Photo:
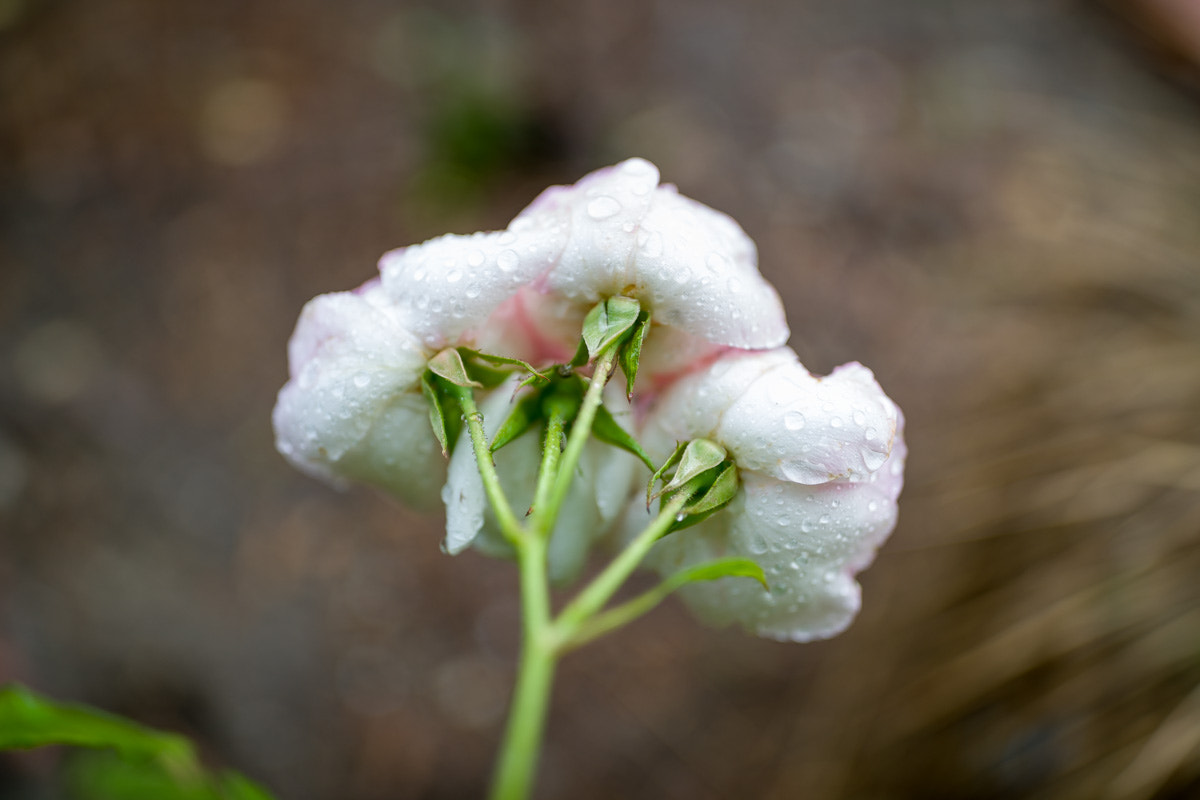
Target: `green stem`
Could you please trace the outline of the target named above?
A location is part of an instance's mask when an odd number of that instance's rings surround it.
[[[644,530],[583,590],[562,611],[556,621],[561,637],[568,641],[580,626],[600,611],[643,560],[655,543],[669,530],[677,515],[690,498],[686,492],[680,492],[666,504],[652,523]]]
[[[559,653],[551,624],[547,564],[548,537],[532,535],[524,537],[516,542],[519,565],[522,603],[522,648],[517,681],[490,795],[491,800],[525,800],[532,788],[541,747],[553,678]],[[557,422],[558,433],[554,434],[555,425],[552,417],[548,432],[539,485],[543,483],[541,477],[552,472],[559,448],[555,440],[561,437],[562,419]]]
[[[558,472],[562,448],[562,440],[566,421],[563,415],[553,410],[547,421],[543,449],[543,456],[539,471],[533,504],[534,513],[537,514],[539,510],[549,506],[550,494]],[[543,533],[548,536],[553,526],[553,520]]]
[[[615,367],[617,358],[617,347],[610,347],[597,358],[589,386],[572,426],[547,503],[537,510],[534,526],[545,535],[552,531],[560,509],[574,478],[574,473],[590,433],[598,408],[602,402],[603,390]]]
[[[500,484],[483,426],[483,416],[476,406],[471,389],[446,382],[462,409],[468,428],[484,488],[497,520],[506,538],[513,543],[524,537],[524,529],[513,512]]]

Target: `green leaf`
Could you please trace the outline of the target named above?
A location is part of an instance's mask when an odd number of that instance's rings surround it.
[[[481,384],[470,377],[461,355],[456,348],[446,348],[435,355],[428,363],[428,368],[436,375],[454,385],[466,388],[483,388]]]
[[[639,315],[634,332],[622,347],[619,356],[620,367],[626,378],[627,390],[627,399],[632,400],[633,394],[633,389],[640,363],[640,358],[643,345],[650,328],[651,321],[648,312],[642,311]]]
[[[485,389],[492,389],[498,386],[508,378],[511,372],[503,369],[499,369],[488,364],[471,359],[464,359],[467,377]]]
[[[516,402],[508,415],[494,435],[490,448],[490,452],[495,453],[503,447],[516,439],[542,417],[541,398],[538,393],[528,393]]]
[[[0,749],[25,749],[50,745],[113,748],[125,756],[157,759],[170,769],[182,774],[195,773],[198,769],[192,745],[182,736],[155,731],[128,720],[86,706],[53,702],[21,686],[13,684],[0,689]]]
[[[78,754],[70,759],[67,771],[70,796],[76,800],[270,800],[271,796],[266,790],[237,773],[226,771],[216,775],[199,775],[191,779],[178,779],[163,770],[161,766],[154,761],[121,759],[109,751]]]
[[[619,296],[609,298],[592,309],[585,318],[582,336],[588,350],[590,358],[595,358],[603,351],[617,341],[634,326],[640,313],[640,305],[636,299]]]
[[[727,577],[748,577],[757,580],[765,589],[769,589],[765,575],[760,565],[750,559],[736,557],[715,560],[690,567],[673,574],[662,583],[664,587],[670,587],[667,591],[672,591],[690,583],[709,581]]]
[[[663,489],[664,493],[672,492],[701,475],[718,467],[728,459],[728,453],[722,446],[705,439],[694,439],[688,442],[681,456],[677,470],[671,480]]]
[[[687,445],[687,442],[679,442],[672,453],[654,473],[649,480],[647,487],[647,499],[646,503],[648,508],[655,497],[661,494],[661,492],[656,494],[653,490],[654,486],[668,470],[678,462],[683,452]]]
[[[604,405],[600,405],[597,410],[592,429],[593,435],[599,440],[622,449],[638,457],[651,471],[655,470],[654,463],[640,445],[613,417]]]

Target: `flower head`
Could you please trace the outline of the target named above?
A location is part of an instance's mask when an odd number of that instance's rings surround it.
[[[831,636],[846,628],[860,607],[860,591],[853,575],[871,563],[875,550],[893,529],[906,452],[902,437],[903,417],[866,368],[856,363],[844,365],[825,378],[812,377],[789,349],[729,355],[675,384],[659,398],[644,427],[644,444],[653,454],[666,455],[678,439],[707,438],[726,448],[738,467],[743,488],[728,507],[694,527],[666,537],[651,555],[652,566],[667,574],[689,565],[725,556],[748,557],[764,567],[770,591],[748,581],[727,579],[683,588],[684,598],[700,615],[718,624],[737,622],[759,635],[800,641]]]

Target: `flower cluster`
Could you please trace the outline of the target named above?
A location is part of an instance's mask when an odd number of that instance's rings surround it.
[[[716,444],[734,465],[740,489],[689,527],[667,535],[654,547],[648,563],[665,574],[718,556],[747,556],[762,565],[771,588],[730,578],[684,588],[686,601],[701,615],[717,623],[737,622],[763,636],[800,640],[832,635],[848,625],[859,605],[855,575],[894,526],[905,453],[900,412],[861,364],[845,365],[824,379],[811,376],[785,344],[789,334],[779,296],[758,272],[755,245],[734,220],[659,183],[658,169],[645,160],[633,159],[588,175],[572,186],[548,188],[503,231],[442,237],[388,253],[380,260],[380,275],[353,291],[318,296],[305,307],[289,346],[290,379],[280,393],[274,416],[278,449],[297,467],[324,480],[370,482],[417,506],[441,496],[447,507],[447,551],[457,552],[472,544],[490,552],[505,552],[507,543],[494,532],[469,443],[453,448],[448,466],[429,420],[430,400],[422,382],[433,361],[451,347],[545,367],[572,362],[587,312],[612,297],[632,298],[649,317],[632,404],[610,385],[603,404],[657,464],[669,460],[679,442],[701,439]],[[637,462],[623,451],[593,440],[579,462],[577,479],[550,540],[550,571],[558,579],[576,574],[592,542],[607,530],[631,528],[647,515],[645,498],[634,491]],[[539,442],[527,436],[495,456],[507,493],[528,502],[538,469]],[[490,437],[519,393],[514,379],[494,387],[481,406]]]

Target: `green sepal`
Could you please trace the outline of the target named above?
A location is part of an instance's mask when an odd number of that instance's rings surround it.
[[[735,497],[740,486],[740,481],[737,468],[732,462],[727,462],[725,467],[721,470],[715,480],[698,500],[691,502],[684,508],[684,512],[690,515],[703,514],[707,515],[724,507]]]
[[[471,378],[460,353],[457,348],[445,348],[428,361],[428,367],[434,374],[454,385],[466,388],[484,388],[481,384]]]
[[[650,479],[647,485],[647,497],[646,504],[648,509],[654,498],[662,494],[653,492],[654,486],[668,470],[678,462],[683,452],[687,445],[687,442],[678,442],[673,452],[653,474]]]
[[[550,378],[527,362],[519,359],[489,354],[468,348],[460,347],[459,352],[471,360],[478,359],[495,366],[516,366],[525,370],[534,381],[549,382]]]
[[[672,591],[690,583],[709,581],[727,577],[748,577],[757,580],[765,589],[769,589],[762,567],[751,559],[732,557],[707,562],[687,568],[673,574],[662,583],[663,588],[670,587],[667,591]]]
[[[485,389],[492,389],[503,383],[511,375],[510,371],[496,368],[486,363],[482,363],[473,359],[463,359],[468,378],[475,382]]]
[[[678,468],[671,480],[663,489],[663,494],[674,491],[695,478],[720,466],[728,457],[727,451],[719,445],[706,439],[694,439],[688,442],[681,455]]]
[[[227,771],[181,779],[170,774],[156,762],[145,760],[125,760],[111,752],[98,751],[76,754],[67,762],[66,783],[69,797],[90,800],[271,800],[271,795],[263,788],[235,772]]]
[[[541,397],[535,393],[528,393],[515,403],[507,417],[496,432],[490,446],[490,452],[494,453],[520,436],[541,418]]]
[[[440,446],[444,457],[448,457],[454,441],[450,434],[447,417],[443,404],[443,397],[435,383],[435,379],[432,372],[428,370],[421,376],[421,386],[422,392],[429,406],[429,417],[432,430]]]
[[[651,471],[655,470],[654,463],[640,445],[614,418],[604,405],[600,405],[597,409],[592,428],[592,433],[598,440],[622,449],[638,457]]]
[[[581,338],[575,354],[567,365],[572,368],[578,368],[587,364],[589,359],[589,352],[586,342]]]
[[[626,380],[626,389],[627,399],[632,401],[633,389],[640,363],[640,358],[643,345],[650,328],[650,315],[643,310],[639,315],[633,332],[621,348],[619,355],[619,363]]]
[[[621,296],[615,296],[607,299],[593,308],[584,319],[582,335],[590,357],[594,359],[603,351],[617,341],[637,323],[641,308],[637,300]]]

